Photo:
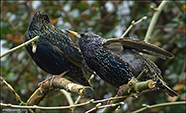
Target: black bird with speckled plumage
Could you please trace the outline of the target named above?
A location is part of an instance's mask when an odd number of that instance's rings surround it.
[[[156,46],[150,44],[143,41],[135,40],[130,38],[126,39],[122,38],[115,38],[106,40],[95,34],[91,33],[81,33],[79,34],[75,32],[68,30],[66,30],[70,33],[75,36],[79,38],[79,45],[84,57],[87,64],[90,68],[91,69],[95,71],[103,80],[112,85],[116,87],[122,86],[123,84],[127,84],[130,78],[134,76],[134,77],[138,77],[138,76],[144,69],[148,71],[142,79],[142,81],[151,79],[156,82],[156,87],[164,91],[170,95],[171,96],[177,96],[179,95],[166,85],[166,84],[163,80],[160,69],[150,60],[147,58],[139,54],[138,51],[144,52],[153,55],[158,56],[161,58],[173,57],[174,56],[170,53]]]
[[[41,11],[37,11],[34,15],[27,31],[25,35],[25,41],[27,41],[35,37],[36,36],[40,36],[39,40],[33,44],[29,44],[26,48],[26,49],[32,58],[39,67],[46,72],[50,73],[54,75],[58,75],[68,70],[70,71],[64,75],[69,77],[79,83],[83,85],[88,86],[90,85],[87,80],[83,73],[82,69],[80,67],[84,68],[83,62],[83,58],[81,53],[78,48],[74,45],[73,41],[62,31],[55,27],[51,24],[48,16],[46,12]],[[35,45],[35,52],[33,49]]]

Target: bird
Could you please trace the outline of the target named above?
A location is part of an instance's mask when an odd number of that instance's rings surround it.
[[[121,88],[127,84],[129,80],[133,77],[137,78],[139,74],[145,70],[147,71],[146,73],[141,80],[141,81],[152,80],[156,83],[156,88],[162,90],[168,94],[170,96],[178,96],[178,94],[166,85],[166,84],[161,75],[161,72],[159,68],[149,59],[139,53],[140,52],[142,52],[150,54],[164,59],[169,58],[173,58],[174,56],[169,52],[157,46],[151,44],[144,41],[138,40],[131,38],[118,38],[104,39],[98,35],[97,35],[93,33],[78,33],[74,31],[68,30],[66,31],[78,38],[78,43],[81,50],[84,58],[86,62],[90,69],[94,70],[97,74],[101,78],[106,82],[116,87],[120,89]]]
[[[50,22],[50,21],[49,17],[47,13],[43,11],[39,11],[34,14],[34,15],[30,23],[27,31],[24,38],[24,42],[25,42],[35,37],[35,36],[39,36],[39,37],[38,41],[32,43],[27,45],[26,48],[27,51],[30,55],[34,61],[40,68],[46,72],[55,75],[49,78],[50,80],[52,77],[52,81],[56,76],[57,75],[66,76],[82,85],[87,86],[91,86],[87,79],[87,78],[84,73],[90,73],[91,70],[87,69],[87,67],[85,63],[84,65],[84,60],[81,51],[68,35],[63,31],[57,28],[53,25]],[[46,80],[37,85],[44,85],[42,84],[48,80],[48,79],[46,79]]]

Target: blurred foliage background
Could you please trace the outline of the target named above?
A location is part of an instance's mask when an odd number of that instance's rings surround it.
[[[6,51],[22,43],[24,38],[24,35],[31,20],[33,15],[36,11],[43,10],[50,16],[51,22],[53,24],[58,28],[63,29],[70,29],[79,32],[92,32],[102,36],[104,38],[120,37],[133,20],[137,20],[144,16],[148,16],[148,19],[136,25],[127,35],[133,38],[143,40],[154,12],[154,10],[150,7],[158,7],[161,1],[150,0],[141,2],[133,1],[102,1],[104,2],[78,0],[70,1],[66,0],[60,1],[7,1],[1,1],[1,54]],[[128,112],[136,110],[142,107],[142,104],[147,104],[151,105],[165,102],[186,100],[186,92],[185,79],[186,73],[185,69],[186,61],[185,59],[186,55],[186,37],[185,33],[186,29],[185,23],[186,19],[185,15],[186,7],[185,1],[180,0],[169,2],[164,8],[160,15],[154,30],[153,31],[150,43],[157,45],[173,53],[175,57],[172,59],[163,60],[150,56],[146,56],[155,62],[162,71],[162,75],[167,84],[181,95],[177,98],[171,98],[161,91],[152,91],[141,94],[138,99],[129,97],[125,102],[126,103],[122,110]],[[33,61],[27,52],[25,48],[19,50],[6,56],[1,59],[1,75],[15,90],[25,102],[38,87],[38,83],[45,79],[51,75],[41,70]],[[96,76],[91,82],[95,91],[94,94],[94,99],[101,99],[108,98],[115,95],[118,89],[111,86]],[[62,106],[69,105],[62,92],[56,91],[51,93],[41,102],[40,106]],[[14,96],[5,85],[1,83],[1,102],[5,103],[18,104]],[[168,113],[172,112],[176,113],[185,111],[185,106],[170,106],[147,110],[146,112],[155,112]],[[83,112],[95,106],[94,104],[93,104],[75,108],[79,112]],[[41,112],[72,112],[68,109],[62,110],[51,110],[47,111],[41,110]],[[72,94],[73,101],[79,96],[78,95]],[[89,99],[81,98],[80,103],[87,101]],[[72,37],[75,42],[77,43],[76,39]],[[94,111],[99,113],[100,110]]]

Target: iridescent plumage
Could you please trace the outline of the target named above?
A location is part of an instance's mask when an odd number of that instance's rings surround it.
[[[67,76],[79,83],[83,85],[89,86],[90,85],[87,80],[83,73],[82,68],[87,71],[86,68],[83,63],[83,58],[81,53],[70,38],[62,31],[55,27],[51,24],[48,16],[46,12],[41,11],[37,11],[34,15],[27,31],[25,35],[25,41],[27,41],[35,37],[36,36],[40,36],[39,41],[34,43],[36,44],[29,44],[26,48],[28,52],[32,58],[39,67],[45,71],[54,75],[58,75],[64,72],[65,71],[69,70],[70,71],[64,75]],[[32,49],[34,45],[36,47],[34,52]]]
[[[171,96],[178,96],[178,94],[168,87],[162,78],[160,69],[150,60],[147,58],[139,54],[138,51],[139,51],[147,53],[157,56],[161,58],[173,57],[174,56],[170,53],[158,47],[145,42],[128,38],[127,39],[121,38],[115,38],[107,40],[105,40],[99,36],[95,34],[91,33],[82,33],[78,34],[78,33],[71,31],[67,31],[70,33],[79,38],[79,45],[84,57],[86,62],[88,66],[98,74],[103,80],[112,85],[116,87],[118,87],[124,84],[127,84],[130,78],[134,76],[134,77],[138,77],[138,76],[144,69],[148,71],[142,79],[142,81],[151,79],[156,82],[156,87],[164,91],[170,95]]]

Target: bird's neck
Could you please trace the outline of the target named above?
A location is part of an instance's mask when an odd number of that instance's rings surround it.
[[[100,43],[92,42],[94,43],[90,43],[81,47],[81,49],[84,55],[84,57],[92,57],[93,56],[95,51],[101,46],[103,45]]]
[[[43,29],[47,29],[48,26],[49,28],[50,24],[48,23],[46,23],[38,21],[32,21],[29,26],[29,30],[38,30],[39,31]]]

